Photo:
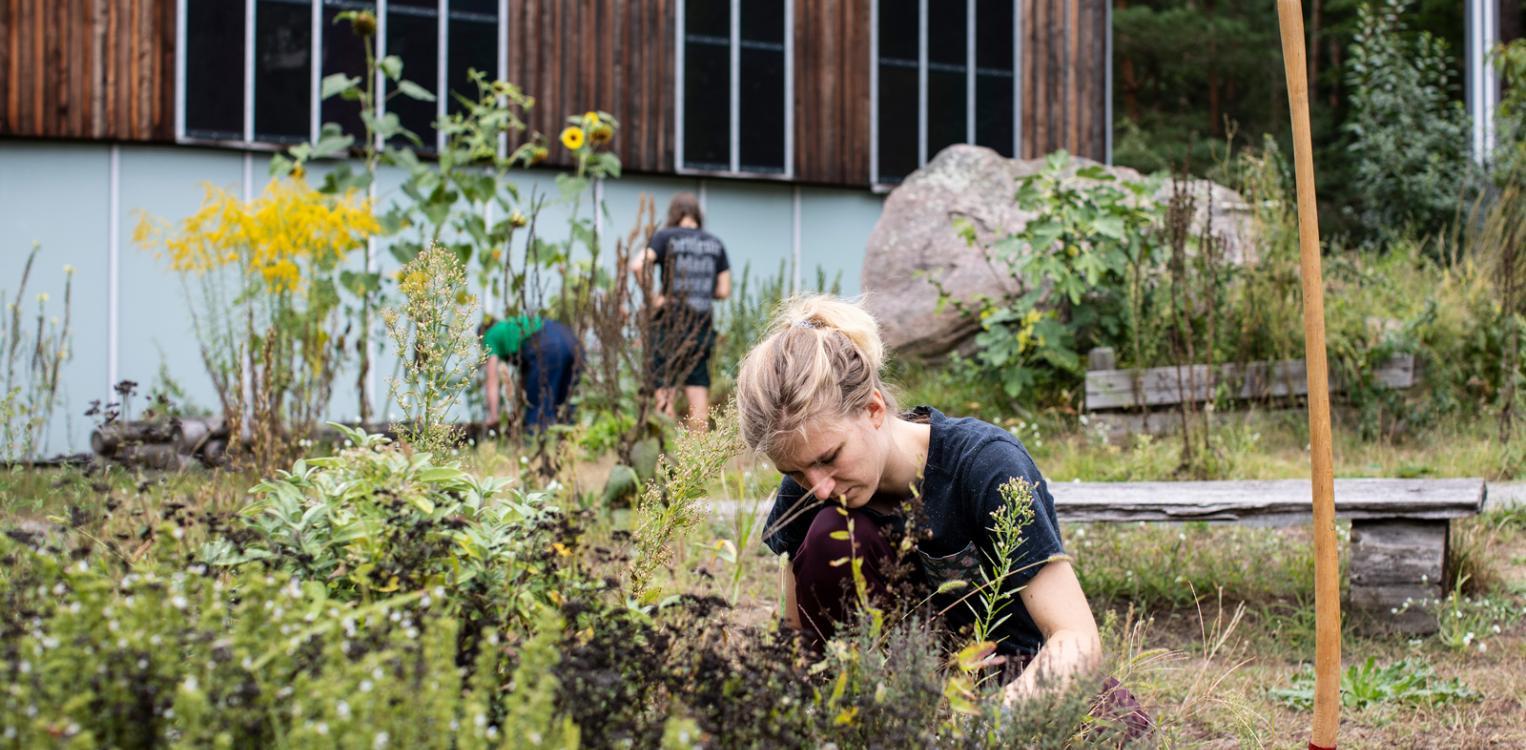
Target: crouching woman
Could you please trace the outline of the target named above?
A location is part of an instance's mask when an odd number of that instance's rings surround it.
[[[995,544],[992,516],[1004,504],[1001,486],[1018,477],[1032,486],[1033,512],[1025,514],[1011,575],[1001,585],[1020,590],[990,638],[1010,662],[1027,666],[1004,690],[1010,703],[1042,690],[1058,689],[1100,667],[1102,651],[1095,619],[1064,550],[1052,500],[1045,481],[1024,446],[1005,430],[974,418],[953,418],[925,405],[902,414],[881,380],[883,348],[875,320],[857,304],[825,296],[795,298],[784,305],[768,336],[747,355],[737,377],[737,402],[742,437],[751,448],[767,456],[784,476],[764,533],[767,546],[790,559],[781,580],[786,620],[818,643],[829,638],[854,610],[852,566],[841,564],[842,557],[857,555],[870,597],[890,596],[890,568],[897,556],[893,544],[909,526],[903,510],[914,491],[920,499],[911,554],[929,591],[955,579],[969,584],[946,600],[967,594],[991,575]],[[969,624],[977,596],[945,608],[952,627]]]

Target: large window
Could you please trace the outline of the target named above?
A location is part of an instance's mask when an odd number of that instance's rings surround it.
[[[434,103],[405,96],[392,97],[386,106],[432,151],[437,145],[435,118],[461,108],[448,91],[472,98],[478,95],[467,74],[470,69],[482,70],[492,79],[503,75],[500,47],[505,34],[504,0],[180,0],[179,137],[184,139],[252,143],[286,144],[315,138],[323,122],[334,122],[357,137],[364,132],[358,102],[320,98],[322,77],[338,73],[364,75],[364,45],[347,24],[334,24],[337,14],[355,9],[378,14],[377,55],[398,57],[404,64],[404,78],[437,95]]]
[[[793,175],[792,139],[793,0],[682,0],[678,10],[678,165],[681,170],[713,172]]]
[[[1016,155],[1018,138],[1017,53],[1018,25],[1014,0],[874,0],[873,70],[874,124],[872,179],[876,184],[897,183],[946,147],[956,143],[973,143],[990,147],[1009,157]]]

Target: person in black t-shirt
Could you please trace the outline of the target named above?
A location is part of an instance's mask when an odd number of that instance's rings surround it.
[[[952,580],[964,580],[963,594],[979,587],[990,573],[994,550],[991,515],[1005,504],[999,488],[1016,477],[1031,484],[1033,511],[1023,527],[1012,574],[1003,584],[1016,591],[1004,619],[988,636],[1011,663],[1028,665],[1005,689],[1009,702],[1061,685],[1100,666],[1102,650],[1095,620],[1063,546],[1048,484],[1019,440],[1001,428],[973,418],[951,418],[928,406],[898,416],[894,400],[879,378],[884,352],[876,322],[861,306],[828,296],[806,296],[789,301],[773,324],[770,335],[745,357],[737,378],[737,407],[742,437],[751,449],[766,455],[784,476],[763,534],[767,546],[790,559],[781,579],[785,619],[817,644],[829,638],[857,605],[852,569],[841,560],[855,553],[870,597],[891,596],[888,577],[905,502],[917,491],[921,506],[911,558],[929,592]],[[947,607],[951,627],[965,625],[974,615],[963,603]]]
[[[660,287],[650,300],[655,309],[648,344],[648,376],[656,391],[656,408],[676,420],[676,387],[682,383],[688,406],[689,428],[704,431],[708,426],[710,373],[709,360],[715,343],[713,302],[726,299],[731,294],[731,274],[725,247],[719,239],[704,230],[699,200],[690,192],[676,194],[669,205],[666,226],[652,235],[645,252],[633,256],[629,269],[647,284],[651,267],[661,268]]]

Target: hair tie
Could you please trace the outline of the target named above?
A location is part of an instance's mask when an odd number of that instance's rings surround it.
[[[814,322],[809,319],[802,319],[793,323],[793,327],[809,329],[817,329],[818,327]]]

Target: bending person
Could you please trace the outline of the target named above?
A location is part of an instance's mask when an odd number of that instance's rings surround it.
[[[766,455],[783,475],[763,539],[777,554],[790,556],[781,581],[786,620],[818,644],[831,636],[855,608],[853,573],[840,560],[854,553],[864,561],[861,570],[871,597],[890,596],[888,573],[906,521],[902,509],[916,491],[922,505],[913,547],[906,546],[930,593],[948,581],[963,580],[968,586],[936,600],[947,604],[978,587],[991,573],[994,545],[991,515],[1004,504],[1000,487],[1017,477],[1031,484],[1033,508],[1024,525],[1011,576],[1002,584],[1017,592],[1004,619],[989,636],[1010,662],[1028,666],[1005,690],[1012,701],[1099,667],[1102,651],[1094,617],[1063,548],[1053,503],[1044,479],[1023,444],[1005,430],[975,418],[952,418],[927,405],[898,414],[894,398],[881,381],[883,349],[876,321],[858,305],[830,297],[814,296],[790,300],[772,324],[771,333],[745,357],[737,378],[737,400],[741,434],[750,448]],[[969,606],[948,606],[947,624],[958,629],[974,620]]]
[[[523,427],[529,432],[539,432],[556,423],[572,419],[572,410],[568,402],[581,367],[582,353],[575,334],[563,323],[531,315],[519,315],[495,321],[489,318],[479,331],[488,354],[486,366],[487,418],[489,426],[499,425],[499,374],[509,364],[515,364],[517,388],[524,401]]]

